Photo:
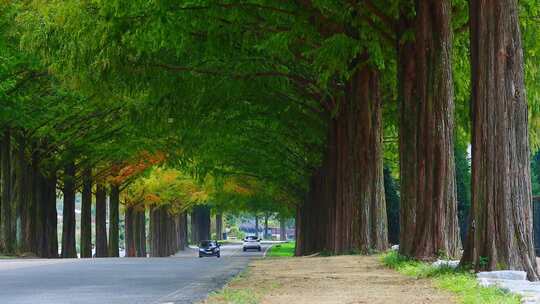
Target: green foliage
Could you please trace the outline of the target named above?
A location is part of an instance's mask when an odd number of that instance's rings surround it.
[[[372,10],[384,12],[391,23],[397,18],[401,1],[377,0],[371,9],[364,4],[325,0],[307,2],[281,1],[219,2],[207,0],[181,2],[116,0],[112,1],[4,1],[0,13],[0,128],[9,128],[25,134],[35,147],[26,152],[39,151],[45,167],[61,168],[62,162],[75,158],[78,165],[89,165],[103,172],[113,164],[131,159],[145,152],[166,154],[166,166],[177,170],[193,183],[206,186],[208,195],[197,202],[212,203],[215,209],[257,212],[265,210],[291,217],[296,204],[304,198],[310,175],[320,163],[325,144],[328,120],[338,109],[348,79],[356,69],[369,65],[380,70],[383,104],[387,199],[391,226],[397,227],[397,188],[389,176],[399,174],[398,142],[397,68],[393,25]],[[452,0],[454,37],[452,62],[455,98],[456,149],[465,149],[470,141],[470,72],[467,0]],[[539,71],[538,63],[539,0],[520,1],[520,12],[525,58],[527,91],[529,102],[532,146],[537,147],[540,124]],[[470,202],[466,164],[461,152],[456,154],[456,169],[461,220]],[[159,193],[166,201],[175,199],[163,189]],[[407,31],[401,39],[413,39],[413,31]]]
[[[400,199],[398,193],[398,186],[391,174],[391,172],[388,166],[384,166],[384,185],[386,205],[386,209],[388,224],[388,239],[391,244],[399,244],[399,238],[400,226],[399,222],[400,212]]]
[[[454,145],[454,153],[456,181],[456,187],[458,206],[458,217],[460,228],[460,232],[462,240],[465,240],[468,222],[469,212],[471,205],[471,168],[470,159],[467,152],[467,146],[459,142]]]
[[[426,263],[417,261],[401,256],[397,252],[393,251],[382,256],[382,261],[386,266],[395,270],[403,274],[417,278],[429,279],[433,281],[436,287],[452,292],[457,296],[460,302],[466,304],[489,303],[520,303],[519,296],[507,293],[497,288],[491,287],[486,288],[480,287],[473,274],[469,272],[454,269],[447,267],[436,268]]]
[[[269,257],[290,257],[294,256],[295,247],[295,243],[293,242],[286,242],[288,243],[283,243],[274,245],[269,249],[266,256]]]

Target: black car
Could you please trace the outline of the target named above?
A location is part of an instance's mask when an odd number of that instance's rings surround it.
[[[209,240],[205,240],[200,242],[199,247],[199,258],[201,258],[205,256],[216,256],[218,259],[220,256],[220,244],[216,241]]]

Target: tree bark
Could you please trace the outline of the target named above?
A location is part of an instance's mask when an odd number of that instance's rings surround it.
[[[126,257],[135,257],[136,255],[135,239],[134,218],[134,208],[131,206],[126,206],[125,211],[125,227],[124,231],[125,235],[124,240],[125,238],[125,243]]]
[[[57,218],[56,197],[57,172],[53,169],[46,178],[45,183],[44,199],[46,204],[46,229],[43,231],[46,231],[46,236],[44,239],[46,243],[45,247],[47,251],[46,257],[53,258],[58,258],[58,237]]]
[[[203,206],[199,205],[194,207],[192,211],[191,220],[191,226],[192,238],[191,240],[192,244],[198,244],[201,240],[210,240],[210,210],[207,206]]]
[[[120,191],[118,185],[111,184],[109,207],[109,257],[119,257],[119,197]]]
[[[355,252],[367,253],[373,250],[382,251],[388,247],[386,209],[385,205],[382,154],[382,104],[380,93],[378,72],[372,68],[364,66],[353,73],[346,86],[344,98],[340,102],[339,111],[335,117],[329,119],[329,132],[327,148],[320,168],[313,173],[309,191],[303,204],[298,208],[297,221],[298,237],[300,241],[295,250],[298,256],[320,251],[330,251],[336,254]]]
[[[255,216],[255,232],[258,239],[259,236],[259,218],[256,214]]]
[[[28,215],[29,219],[27,223],[27,242],[29,245],[29,250],[36,255],[38,255],[38,249],[39,245],[37,236],[38,222],[37,207],[38,209],[38,194],[39,190],[37,182],[39,171],[38,173],[39,157],[34,144],[32,147],[31,159],[29,163],[27,163],[27,172],[29,179],[28,184],[29,202]]]
[[[264,220],[264,229],[263,238],[265,239],[269,239],[271,238],[271,234],[270,233],[270,237],[268,233],[269,225],[268,227],[269,214],[267,213],[265,213]]]
[[[146,242],[146,214],[144,207],[141,210],[135,209],[134,224],[134,235],[136,251],[136,257],[147,257]]]
[[[180,229],[179,236],[179,250],[185,250],[185,249],[188,245],[188,239],[187,218],[187,214],[184,212],[178,216],[179,218],[179,231]]]
[[[0,154],[1,153],[2,164],[1,168],[2,172],[2,206],[1,221],[2,227],[1,231],[4,253],[9,254],[13,254],[15,250],[15,239],[14,232],[12,229],[12,179],[11,181],[12,174],[11,163],[12,165],[11,156],[11,132],[9,129],[5,129],[2,135],[3,136],[1,149]]]
[[[63,180],[64,184],[63,193],[63,209],[62,244],[62,258],[77,258],[75,232],[76,228],[75,209],[75,179],[76,169],[73,161],[69,161],[64,170],[64,176]]]
[[[98,182],[96,185],[96,199],[95,230],[96,254],[95,252],[96,257],[107,257],[108,253],[107,244],[107,238],[106,215],[106,210],[107,206],[106,199],[106,191],[104,185]]]
[[[80,248],[80,254],[81,258],[92,258],[92,217],[91,213],[92,207],[92,169],[87,167],[83,169],[82,175],[82,190],[81,213]]]
[[[417,139],[418,128],[419,104],[417,100],[416,85],[416,62],[415,58],[416,48],[414,41],[408,41],[404,35],[413,27],[414,21],[409,18],[412,13],[407,10],[407,5],[400,8],[400,16],[398,30],[397,46],[398,52],[398,87],[399,109],[399,148],[400,170],[400,230],[399,251],[402,255],[413,256],[414,244],[414,233],[416,230],[416,204],[418,192],[418,137]]]
[[[26,144],[26,140],[20,131],[15,135],[16,141],[16,146],[13,152],[13,171],[14,173],[12,177],[13,185],[13,202],[15,205],[16,214],[15,219],[17,252],[22,253],[30,251],[29,236],[30,234],[28,230],[29,228],[30,215],[29,210],[31,206],[29,201],[30,197],[28,166],[28,161],[25,154]]]
[[[472,80],[472,201],[470,230],[462,263],[473,265],[476,270],[514,269],[527,271],[528,280],[538,280],[537,264],[534,252],[532,229],[531,188],[528,134],[528,116],[524,82],[524,65],[518,14],[518,3],[514,0],[500,0],[488,1],[472,0],[470,5]]]
[[[416,33],[417,59],[417,90],[420,105],[418,146],[421,147],[418,158],[419,163],[416,226],[414,246],[414,256],[419,259],[430,258],[440,255],[451,257],[457,257],[460,249],[459,228],[457,213],[457,198],[455,184],[455,169],[453,153],[454,114],[453,87],[451,64],[452,47],[451,6],[450,0],[440,1],[417,1],[418,11]]]
[[[280,241],[287,241],[286,223],[286,219],[282,217],[280,219]]]
[[[223,236],[223,215],[221,212],[217,212],[216,215],[216,239],[218,240],[222,240]]]
[[[417,1],[416,36],[415,46],[403,45],[402,55],[409,56],[414,48],[416,56],[413,63],[416,68],[413,75],[409,74],[413,64],[410,58],[402,58],[400,81],[404,81],[401,87],[401,109],[402,129],[400,141],[404,146],[400,149],[402,161],[402,218],[400,252],[405,255],[412,256],[419,259],[430,259],[440,255],[455,257],[459,254],[460,243],[455,182],[455,170],[453,152],[453,124],[454,118],[453,87],[451,65],[452,35],[451,20],[451,4],[449,0],[441,1]],[[412,77],[416,83],[410,82]]]

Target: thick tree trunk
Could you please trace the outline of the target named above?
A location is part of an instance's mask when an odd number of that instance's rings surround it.
[[[32,147],[31,161],[27,164],[27,168],[29,179],[28,185],[29,201],[29,208],[28,212],[29,220],[27,224],[27,242],[29,245],[29,250],[36,255],[38,254],[38,250],[39,244],[37,236],[38,222],[38,217],[37,212],[38,204],[39,190],[37,182],[39,171],[38,173],[39,157],[35,146]]]
[[[188,245],[188,232],[187,219],[187,215],[185,212],[180,214],[178,218],[179,220],[179,250],[185,250],[185,249]]]
[[[441,254],[455,258],[459,253],[460,244],[455,183],[455,171],[453,153],[453,114],[454,110],[451,65],[452,32],[451,23],[451,6],[449,0],[442,1],[417,1],[416,40],[414,47],[411,43],[400,44],[400,81],[401,117],[400,130],[401,186],[402,200],[400,253],[422,259],[432,258]],[[415,53],[414,59],[409,58]]]
[[[12,227],[12,183],[11,176],[12,178],[11,144],[11,133],[9,129],[5,129],[2,135],[3,136],[0,154],[2,162],[1,166],[2,174],[2,200],[1,225],[2,223],[1,231],[4,253],[13,254],[15,250],[15,236]]]
[[[65,166],[63,180],[64,184],[63,191],[63,209],[62,244],[62,258],[77,258],[76,245],[76,239],[75,234],[76,230],[75,207],[75,178],[76,170],[74,162],[71,161]]]
[[[46,257],[53,258],[58,258],[58,239],[57,216],[56,200],[57,192],[56,194],[57,175],[56,171],[50,172],[45,181],[45,185],[44,198],[46,205],[46,226],[44,231],[46,231],[46,236],[43,240],[46,242],[45,247],[47,251]]]
[[[198,244],[202,240],[210,240],[210,210],[207,206],[203,206],[199,205],[194,207],[192,211],[191,220],[191,230],[192,234],[191,241],[192,244]]]
[[[125,243],[126,257],[135,257],[136,255],[135,239],[134,218],[134,208],[131,206],[126,206],[125,211],[125,230],[124,228],[125,238],[124,236]]]
[[[118,185],[110,184],[111,192],[110,190],[109,213],[109,257],[119,257],[119,195],[120,193]]]
[[[160,256],[158,239],[161,233],[159,223],[160,219],[159,217],[160,209],[155,207],[151,207],[150,212],[150,233],[149,238],[150,236],[150,256],[153,257],[158,257]]]
[[[378,72],[368,67],[364,67],[355,72],[347,84],[345,97],[340,104],[340,110],[336,117],[330,119],[327,150],[320,169],[312,175],[309,191],[303,204],[299,207],[297,217],[297,226],[300,241],[297,245],[296,254],[302,255],[325,250],[338,254],[354,251],[365,253],[384,250],[388,247],[386,209],[385,205],[382,154],[382,108]]]
[[[280,219],[280,241],[287,241],[286,223],[286,219],[282,217]]]
[[[403,37],[412,26],[413,21],[407,18],[411,13],[407,11],[402,11],[399,22],[399,33],[397,41],[398,55],[398,87],[399,109],[399,142],[400,176],[400,231],[399,250],[402,255],[413,256],[413,251],[414,237],[416,229],[416,204],[418,192],[418,137],[417,139],[418,128],[419,104],[417,100],[416,85],[416,78],[415,43],[407,40]]]
[[[136,257],[147,257],[146,242],[146,213],[144,208],[140,210],[136,209],[134,217],[134,236],[136,251]]]
[[[25,155],[26,141],[22,134],[18,133],[16,136],[16,146],[13,152],[13,171],[14,173],[12,177],[13,185],[13,202],[15,206],[16,213],[15,220],[17,247],[16,251],[22,253],[30,251],[28,224],[30,220],[30,215],[29,210],[31,206],[29,201],[31,192],[29,188],[28,161]]]
[[[163,207],[154,207],[151,211],[150,222],[151,244],[151,257],[165,257],[169,256],[175,252],[174,243],[172,240],[176,234],[173,231],[173,225],[171,217],[168,212],[167,208]]]
[[[256,214],[255,217],[255,234],[257,237],[258,239],[259,235],[259,218]]]
[[[337,161],[336,216],[335,220],[336,228],[334,240],[334,253],[343,253],[355,251],[367,253],[373,250],[381,251],[388,247],[386,210],[384,196],[384,188],[382,154],[382,104],[380,93],[378,72],[368,67],[364,67],[354,73],[347,85],[345,98],[338,114],[336,131]]]
[[[88,168],[83,169],[82,175],[82,186],[81,209],[81,217],[80,240],[80,254],[81,258],[92,258],[92,217],[91,213],[92,207],[92,169]]]
[[[96,196],[95,219],[95,230],[96,254],[95,252],[96,257],[108,257],[107,240],[106,213],[107,204],[106,201],[106,192],[105,187],[100,183],[96,183],[96,191],[95,198]]]
[[[36,177],[35,181],[36,211],[36,236],[37,256],[44,258],[48,257],[49,250],[48,249],[49,241],[48,243],[47,233],[48,219],[47,214],[48,206],[48,181],[47,179],[40,170],[40,169],[36,162],[34,170]]]
[[[472,113],[473,121],[472,144],[472,203],[469,236],[462,262],[466,264],[473,264],[476,270],[517,269],[526,271],[530,280],[539,280],[533,244],[531,202],[531,187],[528,136],[528,116],[524,82],[524,67],[518,13],[518,5],[516,0],[504,0],[486,1],[472,0],[470,6],[472,77]]]
[[[268,227],[269,229],[268,225],[269,215],[268,213],[265,213],[264,220],[264,230],[263,237],[264,239],[268,239],[270,238],[268,234]]]
[[[459,228],[457,213],[457,198],[455,184],[454,148],[453,146],[454,118],[453,86],[451,65],[452,47],[451,6],[450,0],[440,1],[418,1],[418,5],[416,36],[417,91],[420,105],[419,120],[418,146],[421,147],[419,152],[418,193],[416,205],[416,228],[414,244],[414,256],[421,259],[435,257],[440,254],[451,257],[457,257],[460,249]]]
[[[223,215],[221,212],[217,212],[216,215],[216,239],[218,240],[222,240],[223,236]]]

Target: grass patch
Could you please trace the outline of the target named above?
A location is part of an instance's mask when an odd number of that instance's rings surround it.
[[[268,250],[267,255],[269,257],[290,257],[294,256],[295,244],[295,242],[286,242],[288,243],[283,243],[277,244],[273,246]]]
[[[229,282],[220,290],[212,292],[202,304],[259,304],[265,293],[266,293],[272,288],[276,288],[279,286],[275,284],[267,284],[264,282],[254,281],[250,274],[249,270],[240,273]]]
[[[0,255],[0,259],[15,259],[19,257],[16,256],[8,256]]]
[[[223,303],[246,304],[255,304],[259,303],[260,299],[260,295],[252,289],[235,289],[225,288],[220,291],[210,295],[209,299],[211,303]]]
[[[399,255],[397,252],[393,251],[382,256],[382,262],[388,267],[408,276],[419,278],[427,278],[431,279],[436,287],[450,292],[455,294],[460,302],[466,304],[492,303],[503,304],[519,304],[521,300],[519,296],[505,292],[495,287],[490,287],[486,288],[479,286],[474,274],[466,271],[453,269],[449,267],[436,268],[426,263],[409,259]]]

